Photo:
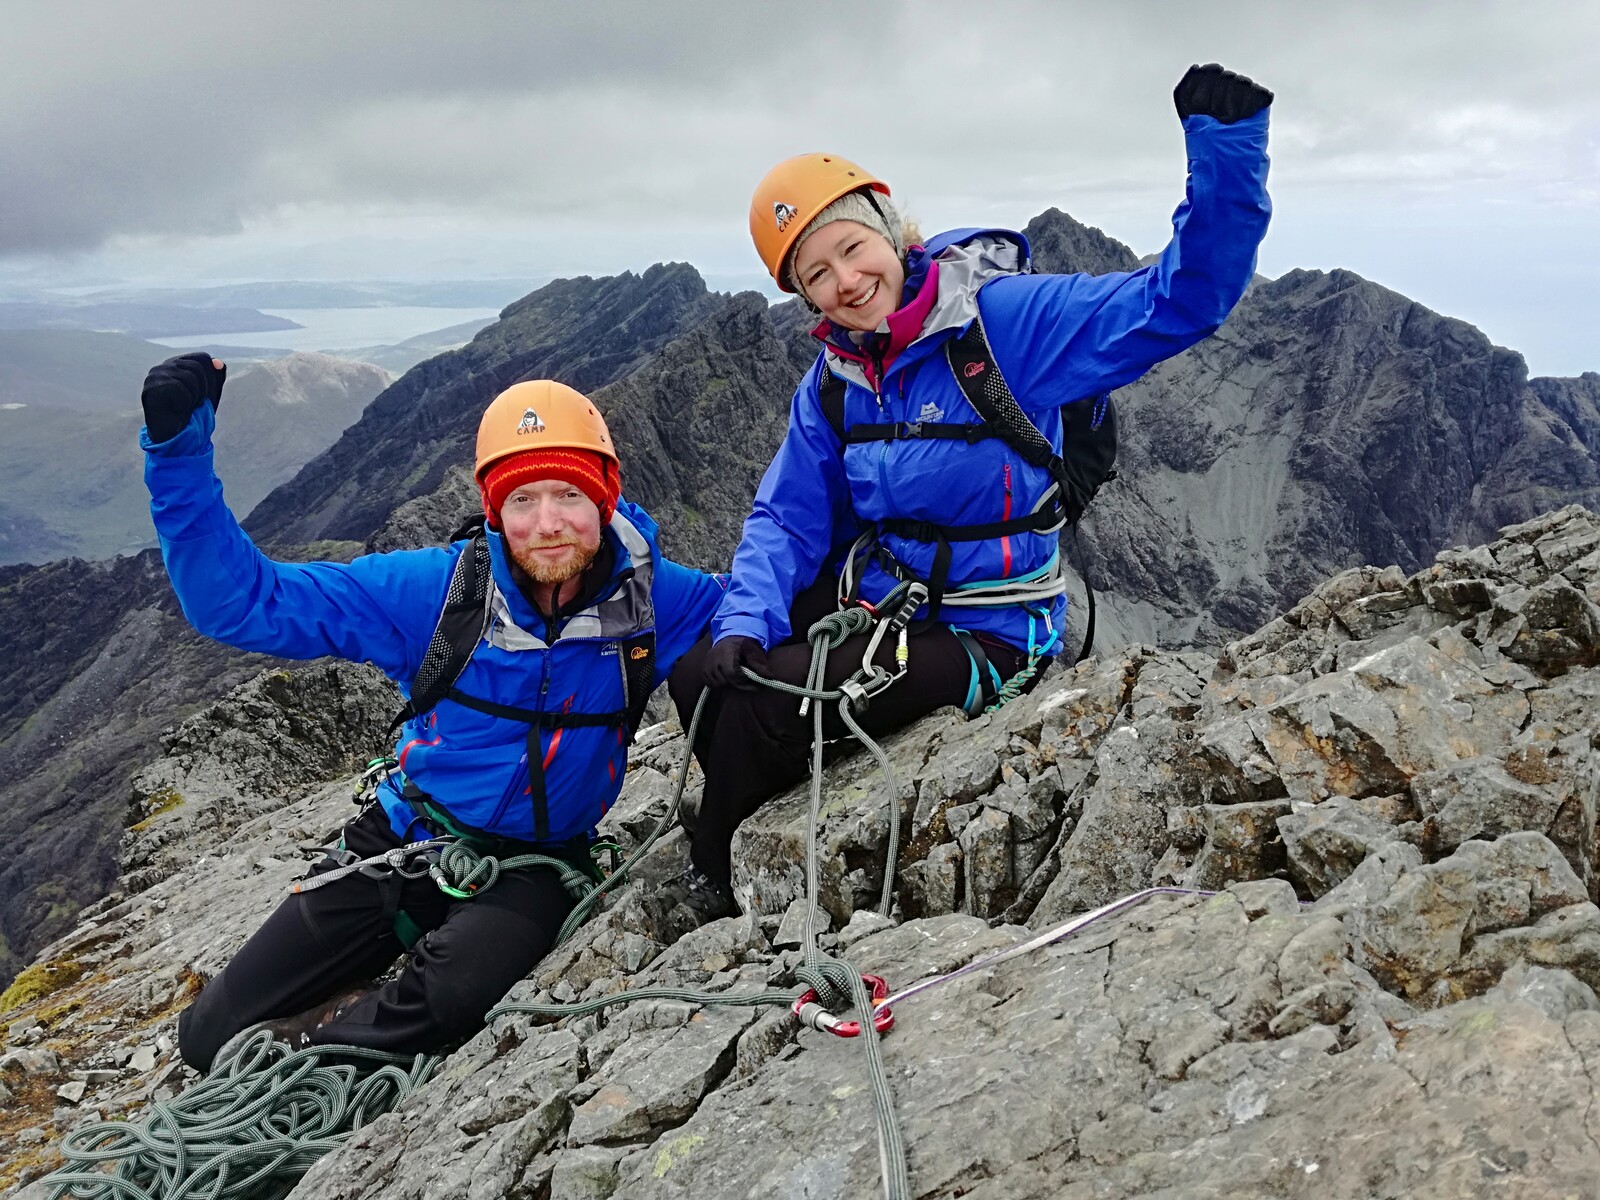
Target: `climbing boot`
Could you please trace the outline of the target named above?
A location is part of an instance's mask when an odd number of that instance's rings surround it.
[[[648,900],[647,904],[656,940],[669,943],[698,927],[726,917],[737,915],[739,911],[730,884],[712,879],[691,864],[678,876],[662,885]]]
[[[241,1042],[263,1030],[270,1032],[275,1042],[293,1051],[305,1049],[312,1044],[311,1036],[319,1027],[332,1023],[348,1012],[362,999],[376,990],[377,985],[368,980],[341,990],[328,999],[300,1013],[259,1022],[245,1028],[224,1044],[213,1060],[213,1066],[230,1057]]]

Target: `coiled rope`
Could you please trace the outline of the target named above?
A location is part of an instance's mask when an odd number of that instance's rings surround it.
[[[263,1029],[226,1048],[208,1075],[172,1101],[155,1102],[143,1122],[98,1121],[67,1134],[60,1149],[71,1165],[43,1178],[54,1200],[279,1200],[313,1164],[363,1125],[396,1107],[426,1081],[444,1060],[438,1055],[399,1056],[355,1047],[321,1045],[287,1053]],[[855,720],[848,691],[824,687],[829,651],[871,626],[874,617],[859,607],[828,615],[811,627],[812,661],[804,688],[745,672],[755,682],[810,701],[813,729],[811,797],[808,814],[807,899],[803,963],[795,973],[832,1013],[853,1006],[866,1032],[872,1029],[873,1005],[858,970],[818,949],[814,924],[819,888],[816,850],[823,774],[823,703],[836,703],[845,726],[873,754],[887,782],[890,834],[879,912],[889,915],[900,836],[899,790],[887,753]],[[578,902],[558,932],[556,945],[566,941],[676,821],[707,693],[703,689],[690,721],[670,803],[656,825],[615,872],[599,884],[566,860],[533,854],[496,859],[459,840],[427,844],[439,854],[428,870],[442,889],[467,897],[492,887],[502,871],[536,864],[551,867]],[[709,993],[691,989],[643,988],[572,1004],[503,1003],[486,1018],[520,1013],[548,1019],[578,1017],[613,1005],[653,999],[684,1001],[709,1007],[792,1005],[795,992]],[[876,1033],[861,1036],[876,1105],[881,1168],[889,1200],[907,1200],[910,1194],[903,1142]],[[379,862],[402,869],[392,855],[351,863],[302,882],[305,891]]]
[[[397,1106],[428,1079],[443,1059],[421,1054],[409,1058],[355,1047],[321,1047],[287,1052],[262,1029],[229,1047],[207,1076],[172,1100],[154,1102],[142,1123],[104,1121],[72,1131],[64,1137],[61,1152],[73,1164],[42,1179],[55,1200],[65,1197],[111,1200],[274,1200],[287,1195],[316,1160],[342,1143],[356,1129]],[[115,1164],[112,1173],[87,1168]]]

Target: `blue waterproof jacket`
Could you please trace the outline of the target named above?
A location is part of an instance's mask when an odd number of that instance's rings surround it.
[[[154,445],[141,433],[153,516],[168,574],[186,616],[200,633],[240,649],[299,659],[329,655],[373,663],[408,693],[438,621],[456,559],[469,544],[367,555],[348,563],[275,563],[254,546],[224,503],[212,456],[213,408],[205,403],[175,438]],[[512,578],[502,535],[490,533],[492,624],[456,684],[463,693],[492,703],[550,712],[606,713],[625,706],[618,638],[654,628],[656,684],[703,634],[724,592],[724,580],[668,562],[656,550],[656,524],[643,510],[623,500],[605,536],[612,549],[613,575],[592,606],[551,624],[530,605]],[[527,723],[489,715],[446,699],[402,728],[395,754],[406,777],[463,824],[503,837],[535,841]],[[549,829],[543,842],[558,843],[590,831],[619,793],[626,765],[627,731],[620,726],[546,729],[539,736]],[[391,776],[378,793],[398,836],[419,837],[399,779]]]
[[[817,394],[823,362],[845,383],[844,425],[978,421],[944,358],[944,344],[980,316],[996,363],[1018,402],[1059,453],[1062,433],[1060,405],[1092,399],[1135,380],[1157,363],[1197,343],[1220,326],[1249,284],[1271,210],[1266,191],[1268,111],[1230,125],[1199,115],[1184,121],[1189,167],[1187,192],[1174,217],[1174,235],[1156,263],[1137,271],[1096,276],[1030,274],[1027,241],[1017,232],[967,229],[939,235],[907,258],[908,296],[927,277],[929,258],[937,260],[937,296],[916,337],[880,374],[863,369],[861,346],[835,331],[793,398],[787,436],[763,478],[734,559],[731,586],[713,621],[714,638],[747,635],[769,648],[791,635],[788,614],[794,597],[825,569],[837,569],[836,552],[867,524],[895,518],[947,526],[988,524],[1029,514],[1052,481],[1045,469],[1032,467],[1001,441],[902,440],[845,445],[825,417]],[[1021,577],[1047,566],[1059,543],[1056,534],[1025,533],[994,540],[951,543],[950,587]],[[1059,652],[1065,597],[1044,607],[943,608],[939,620],[996,636],[1020,648]],[[928,579],[936,547],[884,533],[878,542],[903,568]],[[864,574],[859,595],[879,600],[896,581],[878,565]]]

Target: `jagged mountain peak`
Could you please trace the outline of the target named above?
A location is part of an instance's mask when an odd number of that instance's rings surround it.
[[[525,378],[554,378],[590,393],[638,368],[669,341],[726,301],[707,290],[697,271],[685,264],[658,264],[641,274],[556,280],[505,309],[501,320],[479,332],[468,345],[419,364],[379,396],[337,443],[251,512],[245,527],[255,536],[277,545],[328,539],[365,542],[400,504],[435,490],[450,467],[468,460],[480,413],[494,394]]]
[[[1129,247],[1103,233],[1100,229],[1085,225],[1061,210],[1052,207],[1030,221],[1023,231],[1029,241],[1038,271],[1050,273],[1075,273],[1101,274],[1139,269],[1139,259]]]

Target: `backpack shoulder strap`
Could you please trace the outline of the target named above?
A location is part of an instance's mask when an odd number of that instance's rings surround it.
[[[487,601],[492,571],[486,536],[480,529],[458,558],[453,568],[445,602],[423,660],[412,682],[409,701],[391,722],[390,734],[406,721],[428,712],[449,692],[471,658],[487,627],[489,608]]]
[[[1004,378],[990,348],[979,317],[975,317],[965,332],[946,342],[946,355],[960,389],[974,409],[1012,449],[1031,465],[1047,469],[1057,480],[1064,480],[1064,464],[1047,439],[1021,408]]]
[[[626,724],[630,741],[642,722],[654,681],[656,637],[653,629],[622,640],[620,645],[625,693]]]
[[[824,417],[834,432],[841,440],[845,440],[844,406],[846,387],[845,381],[832,372],[824,355],[818,387],[819,399]]]

